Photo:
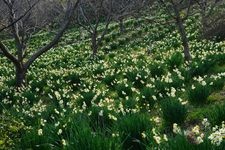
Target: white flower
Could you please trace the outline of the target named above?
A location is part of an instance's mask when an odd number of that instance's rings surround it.
[[[204,86],[207,84],[205,83],[207,82],[203,81],[200,83]]]
[[[207,128],[211,125],[210,124],[207,118],[204,118],[202,122],[202,125],[206,128]]]
[[[39,136],[43,135],[43,130],[41,129],[38,130],[38,134]]]
[[[165,134],[164,133],[163,138],[165,141],[168,141],[167,135]]]
[[[61,97],[60,93],[57,91],[54,92],[54,93],[56,97],[56,98],[58,101]]]
[[[123,90],[122,93],[123,95],[127,95],[126,94]]]
[[[203,138],[200,136],[198,136],[196,140],[197,140],[197,144],[199,144],[203,142]]]
[[[153,137],[157,144],[160,144],[161,142],[161,137],[156,135],[153,136]]]
[[[218,128],[218,126],[213,127],[213,132],[208,138],[211,142],[213,144],[219,146],[225,137],[225,126],[223,121],[221,128]]]
[[[57,133],[59,135],[63,134],[62,133],[62,129],[59,129]]]
[[[103,116],[103,111],[102,109],[99,113],[99,116]]]
[[[193,129],[192,127],[192,132],[196,134],[197,136],[200,132],[200,128],[197,124]]]
[[[108,115],[109,119],[111,119],[115,121],[117,121],[117,118],[114,116],[110,114]]]
[[[157,99],[155,95],[152,96],[153,100],[155,100],[156,102]]]
[[[159,123],[160,123],[160,118],[157,116],[153,118],[154,122]]]
[[[67,144],[65,139],[61,139],[63,140],[61,141],[63,146],[66,146]]]
[[[112,133],[112,137],[119,137],[119,133]]]
[[[179,126],[175,123],[173,125],[173,132],[176,134],[181,134],[181,130]]]
[[[147,137],[145,133],[143,133],[145,132],[141,133],[142,138],[146,138]]]

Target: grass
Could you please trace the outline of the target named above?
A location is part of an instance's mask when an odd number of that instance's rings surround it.
[[[212,126],[219,125],[224,121],[224,99],[223,90],[225,76],[224,71],[225,59],[224,43],[197,39],[199,19],[197,15],[187,20],[187,29],[192,54],[194,59],[189,63],[184,63],[181,44],[179,35],[174,25],[149,23],[145,17],[137,22],[134,18],[126,20],[127,30],[122,35],[116,22],[109,25],[109,32],[100,49],[96,60],[90,59],[90,45],[87,33],[83,32],[82,38],[78,29],[70,29],[58,46],[53,49],[35,63],[28,73],[28,86],[20,91],[13,90],[12,83],[14,82],[13,67],[4,58],[0,57],[0,112],[1,120],[0,149],[102,149],[177,149],[181,144],[183,149],[223,149],[223,144],[217,147],[211,144],[207,137],[213,132]],[[201,145],[192,144],[185,135],[179,135],[172,133],[173,122],[179,124],[182,131],[187,131],[196,124],[202,127],[201,123],[204,118],[208,119],[212,125],[208,131],[201,129],[205,136],[204,141]],[[33,50],[45,42],[52,36],[44,33],[33,37],[29,45]],[[160,20],[164,21],[169,18],[159,11]],[[192,89],[192,85],[200,86],[200,90],[189,93]],[[206,90],[201,88],[204,82],[208,85]],[[9,41],[5,43],[14,48],[13,43]],[[150,46],[151,54],[145,52]],[[81,39],[77,42],[70,42],[77,38]],[[197,105],[192,102],[203,100]],[[171,132],[166,132],[169,127]]]

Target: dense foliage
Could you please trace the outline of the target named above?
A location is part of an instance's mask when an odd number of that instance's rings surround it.
[[[13,68],[12,64],[8,63],[5,58],[0,57],[0,133],[0,148],[5,149],[11,148],[20,149],[77,149],[81,150],[90,149],[98,150],[103,149],[174,149],[194,149],[224,149],[225,145],[224,134],[224,124],[225,104],[217,105],[224,103],[225,59],[225,43],[203,40],[199,40],[199,16],[195,15],[187,20],[186,25],[193,58],[191,62],[184,62],[180,38],[175,26],[167,24],[149,23],[147,16],[139,20],[129,19],[124,23],[127,28],[126,33],[120,33],[118,24],[114,23],[109,25],[109,32],[102,44],[103,46],[95,60],[91,59],[88,33],[84,32],[80,33],[76,28],[68,30],[61,43],[36,62],[28,73],[27,86],[19,89],[13,88],[14,81]],[[43,32],[36,35],[29,43],[29,49],[33,49],[46,42],[51,36]],[[166,22],[169,17],[163,14],[157,14],[161,16],[159,22]],[[13,48],[13,42],[8,39],[7,44]],[[73,41],[80,38],[80,42]]]

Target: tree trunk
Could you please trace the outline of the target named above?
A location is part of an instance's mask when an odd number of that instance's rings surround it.
[[[16,67],[16,85],[17,87],[21,87],[25,84],[26,78],[26,69],[22,67]]]
[[[123,19],[120,19],[119,21],[120,33],[124,33],[126,30],[124,24]]]
[[[189,43],[185,29],[184,24],[183,26],[183,22],[181,18],[177,18],[176,22],[177,22],[178,29],[181,37],[183,47],[184,51],[183,49],[185,59],[186,61],[190,61],[191,60],[191,56],[189,47]]]
[[[94,58],[96,56],[98,51],[97,39],[97,35],[95,32],[92,36],[92,54]]]

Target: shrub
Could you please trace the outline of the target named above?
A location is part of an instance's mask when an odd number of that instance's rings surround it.
[[[206,113],[208,120],[209,118],[210,123],[214,126],[215,125],[221,124],[221,122],[225,120],[225,104],[220,105],[222,104],[214,106],[207,114]]]
[[[209,73],[210,69],[212,69],[215,65],[216,63],[214,61],[206,59],[207,60],[205,60],[201,62],[195,62],[190,65],[190,73],[192,77],[195,76],[201,76],[206,74]]]
[[[93,69],[93,74],[96,75],[101,75],[105,70],[103,66],[98,66],[94,71]]]
[[[58,137],[54,134],[55,130],[55,129],[54,125],[51,125],[49,124],[45,126],[44,129],[43,129],[36,127],[31,128],[33,129],[28,130],[22,135],[20,143],[17,145],[17,149],[44,149],[42,150],[52,149],[56,146],[53,145],[53,142],[55,145],[58,140]],[[39,133],[40,130],[42,130],[42,134]]]
[[[193,85],[191,89],[188,92],[188,100],[193,104],[205,104],[207,101],[208,96],[211,94],[211,91],[209,86],[208,85],[204,85],[198,84],[197,85]]]
[[[91,107],[92,103],[92,101],[94,97],[96,94],[94,92],[90,91],[88,92],[81,92],[81,96],[77,101],[77,105],[81,107],[82,107],[82,106],[84,103],[85,101],[85,105],[86,103],[87,107]]]
[[[165,66],[164,66],[160,64],[154,63],[156,64],[152,64],[150,67],[150,71],[152,76],[154,77],[158,76],[159,77],[165,74],[166,70],[165,71]]]
[[[179,52],[174,53],[168,60],[167,63],[168,65],[171,70],[177,67],[179,67],[184,63],[184,59],[181,53]]]
[[[124,108],[126,108],[126,110],[130,110],[137,109],[138,105],[138,103],[136,99],[132,97],[127,98],[129,99],[122,99],[121,101]]]
[[[117,87],[116,87],[118,95],[123,98],[127,96],[131,96],[132,94],[131,85],[129,84],[119,83],[121,84],[117,85]]]
[[[154,90],[152,88],[146,87],[142,89],[140,93],[140,102],[142,106],[146,105],[150,105],[149,106],[151,109],[154,105],[156,101],[153,99],[153,97],[155,94]]]
[[[116,50],[118,48],[118,44],[116,42],[112,42],[109,46],[111,47],[111,50]]]
[[[148,138],[143,138],[142,133],[146,133],[151,131],[152,127],[152,125],[150,121],[150,117],[146,114],[131,114],[129,115],[123,117],[125,118],[121,118],[121,119],[116,126],[116,128],[114,129],[118,130],[119,134],[120,134],[121,140],[123,143],[123,148],[126,149],[137,150],[145,149],[146,147],[145,145],[151,141],[148,141]]]
[[[110,136],[105,135],[105,134],[98,131],[92,131],[87,122],[82,121],[78,122],[74,120],[69,126],[68,124],[67,137],[68,144],[66,147],[67,149],[82,150],[110,150],[119,149],[120,145],[119,146],[119,142],[116,141],[117,139]]]
[[[67,81],[74,86],[79,86],[80,83],[81,85],[81,79],[80,75],[75,73],[72,73],[68,75],[65,77],[66,82]]]
[[[106,75],[104,79],[103,78],[103,82],[107,85],[111,87],[114,80],[116,79],[117,75],[113,74],[114,75]]]
[[[110,128],[114,122],[114,120],[110,119],[108,116],[110,112],[108,109],[104,108],[102,108],[94,106],[95,107],[90,108],[89,110],[91,111],[91,115],[89,116],[90,120],[90,126],[95,130],[99,129],[103,129],[103,130],[107,128]],[[116,115],[114,114],[113,114],[114,116]]]
[[[185,106],[183,105],[177,100],[173,98],[168,98],[163,101],[161,105],[163,118],[165,122],[165,124],[169,126],[170,127],[172,127],[173,123],[176,123],[180,125],[185,121],[187,114],[187,110]]]
[[[146,73],[143,71],[137,71],[139,70],[135,71],[137,70],[133,71],[135,70],[127,72],[126,76],[129,80],[129,81],[133,83],[135,87],[140,88],[144,86],[146,81],[146,77],[145,79]]]
[[[217,90],[222,90],[225,84],[225,80],[223,79],[218,79],[214,81],[213,82],[212,89],[216,91]]]

